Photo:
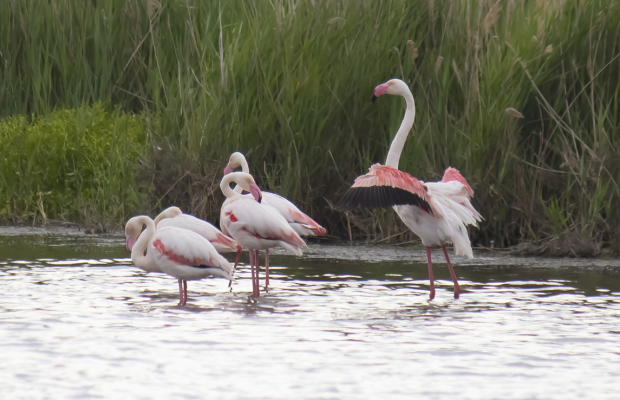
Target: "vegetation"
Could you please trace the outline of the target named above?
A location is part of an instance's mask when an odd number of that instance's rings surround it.
[[[145,131],[138,118],[117,111],[109,113],[97,104],[91,107],[84,106],[74,110],[59,110],[43,117],[38,117],[31,121],[22,115],[4,119],[0,125],[0,216],[17,221],[37,218],[46,221],[49,217],[82,221],[89,229],[104,230],[116,227],[117,221],[121,220],[139,203],[140,197],[135,180],[135,160],[144,153]]]
[[[613,0],[488,1],[368,0],[177,1],[103,0],[98,1],[60,0],[49,2],[18,0],[3,5],[0,15],[0,116],[29,115],[45,116],[59,109],[85,110],[85,105],[100,102],[108,109],[140,114],[146,154],[139,163],[138,151],[120,161],[126,170],[113,175],[124,183],[106,183],[127,189],[105,205],[89,204],[99,197],[83,197],[85,186],[75,186],[90,209],[96,209],[101,218],[118,223],[132,213],[149,211],[173,202],[196,214],[216,221],[222,197],[216,185],[229,154],[236,149],[245,153],[260,185],[291,198],[335,235],[381,241],[405,241],[412,237],[391,211],[345,215],[331,208],[350,183],[372,163],[383,162],[403,114],[403,100],[382,97],[375,106],[369,102],[374,86],[396,76],[408,82],[416,99],[417,119],[399,167],[423,180],[437,180],[448,165],[458,168],[473,185],[485,220],[475,235],[478,243],[505,246],[526,242],[538,244],[561,241],[570,255],[573,243],[582,243],[594,255],[604,246],[620,249],[620,158],[619,154],[620,4]],[[67,199],[48,195],[47,216],[84,220],[83,208],[66,206]],[[3,204],[24,204],[42,190],[31,183],[28,189],[6,186]],[[3,206],[9,216],[35,209]],[[1,169],[5,182],[12,171]],[[127,152],[133,138],[121,146]],[[88,190],[108,190],[96,184]],[[140,200],[139,187],[147,197]]]

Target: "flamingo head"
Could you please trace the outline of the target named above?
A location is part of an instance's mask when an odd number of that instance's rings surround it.
[[[261,203],[262,199],[262,193],[260,189],[256,184],[256,183],[253,182],[249,184],[250,188],[250,192],[253,196],[255,200],[259,203]]]
[[[135,245],[136,242],[137,241],[128,237],[126,239],[126,246],[127,250],[131,252],[134,245]]]
[[[262,193],[260,189],[256,183],[255,184],[254,178],[250,174],[242,172],[235,172],[231,174],[230,181],[237,183],[245,191],[251,193],[254,198],[257,202],[261,203],[262,199]]]
[[[399,79],[392,79],[388,81],[375,87],[374,93],[372,101],[375,102],[376,98],[384,94],[399,95],[404,95],[408,91],[409,91],[408,87],[405,82]]]
[[[128,221],[125,227],[126,241],[126,248],[131,251],[137,240],[141,232],[142,225],[138,221],[136,216]]]
[[[241,166],[242,168],[246,165],[245,169],[247,169],[247,162],[243,154],[239,152],[235,152],[230,156],[229,161],[225,169],[224,170],[224,175],[226,175],[232,172],[237,168]]]

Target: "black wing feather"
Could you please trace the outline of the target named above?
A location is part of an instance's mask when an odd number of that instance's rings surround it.
[[[224,271],[224,269],[218,266],[199,265],[194,265],[190,267],[201,269],[218,269]]]
[[[428,202],[417,195],[413,193],[403,189],[390,186],[371,186],[369,187],[355,187],[348,190],[337,205],[336,208],[343,211],[361,208],[373,209],[376,208],[387,208],[399,205],[410,205],[419,207],[432,215],[431,207]]]

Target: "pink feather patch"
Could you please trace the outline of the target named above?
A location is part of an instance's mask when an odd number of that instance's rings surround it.
[[[419,180],[406,173],[394,168],[377,163],[371,166],[368,174],[360,176],[356,179],[352,187],[389,186],[402,189],[415,194],[425,201],[430,203],[431,199],[427,192],[429,190]]]
[[[199,265],[200,263],[193,262],[185,258],[184,256],[176,254],[171,250],[167,250],[162,242],[158,239],[153,242],[154,247],[163,255],[167,257],[171,261],[180,265],[186,265],[188,266]]]
[[[310,230],[317,236],[321,236],[326,234],[326,229],[321,226],[315,221],[308,216],[302,213],[297,211],[293,211],[292,215],[293,214],[295,218],[295,222],[301,223],[305,228]]]
[[[463,184],[465,190],[467,194],[470,198],[475,194],[472,189],[469,185],[464,177],[460,173],[456,168],[448,167],[445,171],[441,182],[457,181]]]

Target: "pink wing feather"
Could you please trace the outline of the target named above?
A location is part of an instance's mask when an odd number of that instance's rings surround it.
[[[352,186],[340,202],[338,208],[345,209],[353,209],[358,207],[373,208],[384,208],[397,205],[414,205],[426,211],[431,214],[434,214],[433,209],[432,197],[428,194],[428,189],[422,182],[408,174],[391,167],[382,165],[377,163],[371,166],[368,174],[358,177]]]
[[[310,217],[302,212],[291,202],[287,199],[277,194],[267,192],[263,192],[263,202],[275,208],[282,215],[298,234],[311,234],[317,236],[325,235],[326,230]],[[302,233],[300,228],[299,231],[294,224],[299,224],[308,231]]]
[[[464,189],[468,198],[473,197],[474,193],[472,189],[469,185],[464,177],[460,173],[456,168],[448,167],[445,171],[441,182],[458,181],[464,185]]]

